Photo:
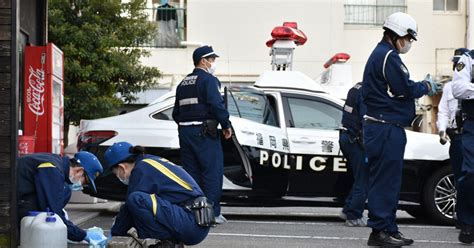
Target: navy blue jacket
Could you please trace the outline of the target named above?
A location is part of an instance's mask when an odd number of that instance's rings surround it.
[[[367,108],[367,115],[378,119],[383,120],[402,126],[410,126],[415,116],[415,106],[414,99],[422,96],[428,93],[428,87],[424,84],[420,83],[416,83],[410,79],[410,75],[407,69],[394,46],[387,42],[382,40],[375,48],[369,58],[365,67],[363,78],[362,95]],[[383,70],[385,62],[385,70]]]
[[[218,121],[223,129],[229,128],[229,114],[225,107],[224,100],[219,91],[221,85],[219,80],[214,76],[210,74],[203,69],[199,68],[195,68],[191,74],[187,75],[183,81],[178,86],[176,90],[176,99],[172,116],[176,123],[194,121],[201,121],[209,119],[214,119]],[[197,98],[197,102],[192,100]]]
[[[86,232],[80,228],[76,226],[70,221],[66,219],[63,209],[69,201],[71,196],[70,182],[69,179],[70,163],[69,158],[60,156],[55,154],[45,153],[34,154],[23,156],[18,159],[18,203],[20,219],[26,215],[28,211],[51,211],[59,215],[67,227],[68,239],[74,241],[81,241],[86,237]]]
[[[162,199],[178,205],[187,201],[205,195],[193,178],[182,168],[174,164],[163,158],[157,156],[145,155],[138,158],[134,168],[131,173],[128,187],[127,196],[134,192],[142,192],[156,195]],[[131,217],[127,209],[127,204],[124,204],[116,218],[115,222],[111,230],[112,235],[124,235],[132,227],[133,221],[130,221]],[[153,165],[153,161],[157,162],[158,164]]]
[[[362,83],[357,83],[349,90],[347,96],[343,109],[343,114],[341,122],[343,127],[347,128],[352,135],[359,135],[362,129],[363,117],[366,112],[366,108],[363,102],[362,93],[361,91]]]

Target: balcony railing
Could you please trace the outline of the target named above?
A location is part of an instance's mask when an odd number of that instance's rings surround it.
[[[148,14],[149,20],[157,25],[157,29],[153,39],[150,43],[138,44],[138,46],[143,47],[175,48],[182,47],[180,43],[186,39],[186,8],[163,8],[157,7],[159,8],[149,8],[145,10]]]
[[[385,19],[391,14],[397,12],[406,12],[407,6],[405,5],[388,5],[366,4],[344,4],[345,13],[345,17],[344,24],[365,25],[382,25]]]

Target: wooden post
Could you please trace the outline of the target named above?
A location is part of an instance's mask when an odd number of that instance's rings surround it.
[[[19,27],[18,4],[18,0],[0,0],[0,179],[0,247],[17,247],[17,228],[16,205],[16,168],[18,120],[18,78],[19,74],[17,50],[18,34]]]

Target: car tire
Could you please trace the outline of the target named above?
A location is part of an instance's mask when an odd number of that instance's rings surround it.
[[[438,224],[443,224],[450,225],[454,224],[453,214],[456,201],[456,193],[454,177],[450,166],[443,166],[432,174],[428,179],[425,184],[422,197],[422,205],[426,211],[426,215],[431,222]]]

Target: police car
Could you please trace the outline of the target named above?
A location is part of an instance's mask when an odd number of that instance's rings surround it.
[[[340,151],[338,141],[342,112],[343,101],[329,93],[302,72],[287,70],[265,71],[251,87],[236,87],[226,89],[224,94],[234,134],[231,140],[221,139],[224,152],[224,170],[223,201],[244,204],[271,202],[284,205],[307,205],[342,206],[352,184],[352,175]],[[437,223],[451,223],[456,199],[453,177],[449,163],[448,146],[441,146],[436,135],[415,132],[407,130],[407,141],[400,199],[404,203],[399,206],[416,217],[422,217]],[[179,144],[177,126],[171,117],[174,104],[174,92],[170,92],[151,104],[133,112],[117,116],[93,120],[81,120],[78,138],[78,148],[95,153],[101,160],[105,150],[115,142],[125,141],[146,147],[147,153],[159,155],[180,165]],[[90,194],[101,198],[123,200],[127,189],[112,175],[104,175],[96,179],[97,193],[86,191]],[[274,60],[274,65],[278,66],[278,62]]]

